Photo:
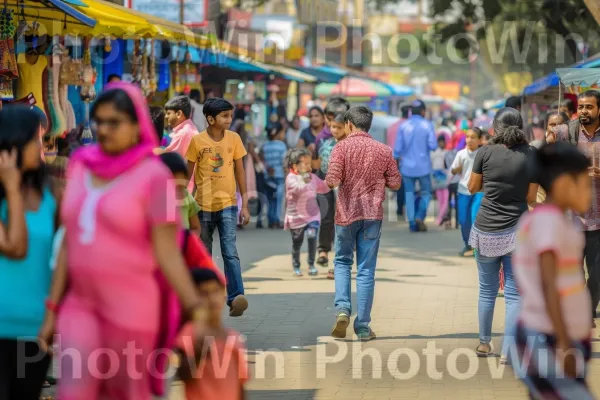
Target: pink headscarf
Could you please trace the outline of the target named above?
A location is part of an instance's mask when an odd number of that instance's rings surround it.
[[[72,157],[73,161],[78,161],[82,163],[96,176],[103,179],[113,179],[135,166],[143,160],[149,157],[154,157],[153,149],[159,146],[157,135],[155,133],[154,128],[146,100],[141,91],[138,87],[132,84],[124,82],[117,82],[107,85],[106,90],[120,89],[126,93],[131,100],[134,106],[140,132],[140,139],[139,143],[120,154],[114,155],[106,154],[98,144],[96,144],[79,149]]]

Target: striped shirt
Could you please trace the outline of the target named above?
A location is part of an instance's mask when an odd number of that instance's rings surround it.
[[[552,322],[546,308],[539,255],[548,252],[554,253],[557,265],[556,287],[560,298],[560,305],[565,325],[572,340],[580,340],[589,337],[591,328],[591,303],[588,291],[586,290],[584,273],[581,267],[584,244],[584,235],[568,217],[557,206],[544,204],[537,207],[522,217],[517,228],[516,248],[513,257],[513,271],[521,296],[521,304],[520,319],[526,327],[548,334],[555,334]]]

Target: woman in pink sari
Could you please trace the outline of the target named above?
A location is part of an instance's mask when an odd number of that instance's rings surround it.
[[[152,391],[160,395],[161,387],[156,382],[156,347],[168,345],[169,338],[173,338],[173,329],[165,334],[159,330],[178,323],[176,313],[165,313],[164,283],[168,282],[177,294],[186,312],[197,321],[197,329],[201,330],[206,309],[197,295],[180,252],[178,242],[179,216],[171,173],[152,152],[158,144],[146,102],[140,90],[131,84],[114,82],[96,101],[91,112],[91,119],[99,144],[84,148],[74,154],[68,169],[68,181],[61,212],[66,233],[48,303],[50,311],[58,311],[56,326],[61,339],[59,353],[61,373],[57,397],[63,400],[95,400],[99,399],[124,400],[150,400]],[[54,324],[54,314],[49,312],[40,336],[46,340]],[[161,320],[165,314],[174,318]]]

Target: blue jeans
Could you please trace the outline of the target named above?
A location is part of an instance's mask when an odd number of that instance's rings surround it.
[[[472,195],[467,195],[458,193],[458,205],[457,209],[458,215],[458,221],[461,227],[462,238],[466,246],[468,246],[470,232],[483,198],[484,194],[482,192]]]
[[[382,221],[378,220],[358,220],[347,226],[336,225],[334,270],[335,284],[335,306],[337,312],[346,312],[350,317],[352,313],[351,296],[351,273],[355,249],[357,259],[358,273],[356,277],[357,293],[357,316],[354,322],[355,334],[360,330],[368,327],[371,320],[371,311],[374,297],[375,271],[380,240]]]
[[[230,304],[236,296],[244,294],[244,290],[241,272],[241,265],[236,246],[236,232],[238,221],[237,210],[237,206],[232,206],[216,212],[208,212],[200,211],[198,215],[201,223],[201,238],[208,251],[212,254],[212,250],[213,236],[215,229],[218,229],[220,242],[221,251],[224,263],[224,270],[227,281],[227,286],[228,304]]]
[[[280,217],[282,213],[283,202],[285,194],[285,182],[284,178],[269,178],[267,182],[268,210],[267,216],[269,225],[279,223],[281,222]],[[274,187],[270,186],[269,184],[276,186]]]
[[[404,179],[401,180],[401,185],[400,189],[396,192],[396,196],[397,208],[396,213],[399,217],[400,216],[404,215],[405,201],[405,196],[406,196],[405,192]]]
[[[505,282],[504,291],[504,295],[506,307],[505,324],[505,337],[503,341],[502,351],[501,355],[508,355],[509,346],[514,345],[514,333],[519,312],[519,301],[520,299],[512,269],[512,253],[499,257],[489,257],[483,256],[476,252],[476,260],[478,268],[479,280],[479,300],[478,304],[479,334],[480,343],[490,344],[492,337],[492,325],[495,305],[499,288],[499,273],[501,266],[504,268],[504,276]]]
[[[428,207],[432,197],[431,175],[427,175],[422,177],[403,177],[403,181],[405,192],[405,196],[407,219],[408,219],[411,230],[415,230],[416,228],[415,220],[419,220],[424,221],[427,213]],[[420,200],[415,208],[416,198],[415,188],[418,181],[420,188],[419,194]]]

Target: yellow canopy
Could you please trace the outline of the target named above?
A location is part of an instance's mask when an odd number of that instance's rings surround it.
[[[78,11],[96,20],[96,27],[89,29],[82,27],[76,33],[94,36],[107,35],[128,39],[139,38],[151,38],[182,42],[201,47],[206,47],[209,42],[206,38],[193,32],[188,28],[179,24],[102,0],[82,0],[88,7],[74,6]]]

